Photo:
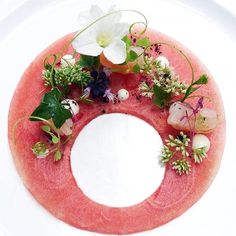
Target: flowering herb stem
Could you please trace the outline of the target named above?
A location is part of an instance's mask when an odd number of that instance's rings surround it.
[[[45,58],[44,63],[44,68],[46,68],[48,64],[49,66],[50,64],[51,69],[50,67],[50,74],[49,78],[51,87],[53,88],[55,87],[54,83],[53,72],[54,74],[54,69],[57,63],[59,57],[57,57],[59,56],[54,54],[50,54]],[[49,58],[51,58],[52,56],[54,60],[53,60],[52,64],[48,63]]]
[[[187,56],[184,52],[173,45],[168,43],[162,42],[154,42],[156,43],[152,43],[149,47],[150,47],[156,44],[163,45],[167,46],[174,49],[183,56],[186,60],[190,68],[191,72],[191,83],[193,83],[195,78],[194,71],[193,67],[191,62]],[[148,50],[148,49],[149,48],[145,49]]]

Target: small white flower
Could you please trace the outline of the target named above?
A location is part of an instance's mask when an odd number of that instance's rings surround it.
[[[157,62],[159,62],[161,67],[168,67],[169,66],[169,62],[167,58],[163,56],[158,56],[156,59]]]
[[[75,63],[75,59],[71,54],[68,54],[64,55],[61,59],[61,65],[62,67],[66,67],[72,65],[76,64]]]
[[[126,46],[122,39],[126,34],[127,36],[129,26],[125,23],[120,23],[121,16],[120,11],[119,13],[115,13],[105,17],[97,22],[92,26],[82,33],[76,37],[72,43],[73,47],[78,53],[91,56],[97,56],[103,53],[106,58],[110,61],[115,64],[120,64],[125,62],[126,58]],[[105,15],[103,11],[97,6],[92,6],[90,10],[90,17],[87,17],[87,19],[95,20]]]

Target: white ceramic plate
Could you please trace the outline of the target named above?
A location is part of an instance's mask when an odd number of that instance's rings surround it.
[[[180,217],[169,223],[152,231],[138,234],[139,235],[154,235],[165,236],[169,235],[184,236],[190,235],[194,236],[211,234],[217,236],[236,234],[236,230],[234,226],[236,207],[235,201],[236,197],[235,181],[236,177],[236,163],[234,147],[235,143],[234,133],[236,129],[235,121],[236,115],[234,96],[236,86],[235,77],[236,33],[234,28],[236,24],[236,18],[228,12],[211,1],[177,1],[151,0],[139,1],[93,0],[79,1],[75,0],[59,1],[27,1],[8,17],[0,21],[0,64],[1,74],[0,99],[1,103],[0,110],[0,148],[1,152],[0,165],[0,236],[17,236],[21,235],[48,236],[67,236],[98,235],[76,229],[58,220],[52,216],[36,202],[24,187],[15,169],[8,146],[7,135],[7,117],[10,101],[17,83],[25,69],[38,53],[55,40],[67,33],[78,29],[76,18],[79,11],[87,9],[92,4],[98,4],[105,9],[114,3],[124,9],[130,8],[140,10],[147,15],[151,27],[161,31],[177,39],[193,51],[208,67],[220,87],[226,110],[227,128],[227,140],[221,168],[213,184],[201,200]]]

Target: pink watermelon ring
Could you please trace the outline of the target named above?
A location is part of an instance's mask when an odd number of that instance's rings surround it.
[[[70,41],[74,35],[70,34],[57,41],[42,52],[30,65],[25,72],[17,87],[12,100],[9,112],[9,143],[16,167],[25,185],[37,201],[57,218],[80,229],[109,234],[128,234],[152,229],[162,225],[178,217],[194,204],[200,198],[208,188],[215,176],[219,167],[224,145],[225,133],[225,123],[223,118],[216,128],[209,136],[211,143],[211,148],[208,153],[208,157],[201,165],[193,164],[191,174],[179,176],[167,164],[164,178],[160,186],[149,198],[138,204],[128,207],[120,208],[110,207],[96,203],[87,197],[76,183],[71,170],[70,159],[71,149],[76,138],[85,125],[98,116],[107,113],[123,113],[135,116],[144,120],[155,128],[164,141],[169,134],[178,133],[167,124],[168,113],[158,108],[146,98],[141,99],[135,94],[140,80],[140,75],[113,73],[110,78],[112,91],[116,92],[122,87],[129,91],[130,97],[127,101],[121,102],[114,105],[110,103],[95,103],[91,105],[80,104],[80,117],[74,128],[72,138],[65,146],[62,160],[55,164],[52,158],[36,159],[32,153],[31,148],[41,134],[39,124],[24,120],[16,126],[17,122],[24,117],[29,116],[40,101],[42,96],[40,92],[45,89],[42,79],[43,62],[45,57],[51,53],[58,53],[64,45]],[[146,34],[152,42],[164,42],[174,45],[185,53],[191,61],[194,69],[195,75],[199,76],[204,73],[209,74],[198,58],[177,42],[164,35],[157,32],[148,31]],[[184,58],[172,48],[163,47],[162,52],[170,61],[181,78],[190,78],[190,70]],[[218,89],[211,76],[206,88],[201,90],[201,95],[214,98],[214,108],[218,114],[224,114],[223,106]],[[67,52],[72,53],[72,47]]]

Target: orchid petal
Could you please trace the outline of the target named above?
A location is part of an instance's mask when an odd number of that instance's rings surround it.
[[[73,48],[79,53],[82,54],[92,56],[96,56],[100,55],[103,50],[103,48],[98,45],[96,41],[95,34],[93,37],[93,34],[86,34],[84,35],[76,37],[72,43]]]
[[[114,29],[115,25],[120,21],[121,17],[121,13],[119,12],[115,12],[115,13],[105,16],[104,18],[100,20],[96,23],[98,31],[102,29],[105,29],[110,31]],[[110,12],[106,13],[109,14],[109,13]]]
[[[93,56],[97,56],[101,54],[103,50],[103,48],[99,46],[95,41],[94,43],[90,43],[86,45],[74,47],[77,52],[84,55]]]
[[[81,12],[78,16],[78,21],[80,26],[84,27],[88,26],[92,21],[93,23],[93,20],[91,16],[90,15],[89,11],[83,11],[85,12]]]
[[[118,22],[121,20],[122,14],[119,10],[118,12],[118,8],[117,10],[115,5],[112,5],[109,9],[107,13],[109,13],[116,12],[116,13],[109,15],[113,18],[111,18],[112,22],[115,22],[113,23]]]
[[[90,14],[93,20],[97,20],[99,18],[104,15],[104,13],[101,8],[97,5],[92,5],[90,9]]]
[[[116,39],[108,46],[103,50],[104,56],[110,61],[114,64],[120,64],[125,62],[126,58],[126,48],[125,44],[122,40],[118,39]]]
[[[114,37],[121,39],[126,35],[128,34],[129,29],[129,25],[126,23],[118,23],[114,25],[113,24],[110,34]]]
[[[81,12],[78,16],[78,21],[80,25],[84,27],[89,25],[90,24],[94,21],[101,17],[103,15],[104,15],[103,11],[96,5],[92,5],[90,9],[86,11]]]

